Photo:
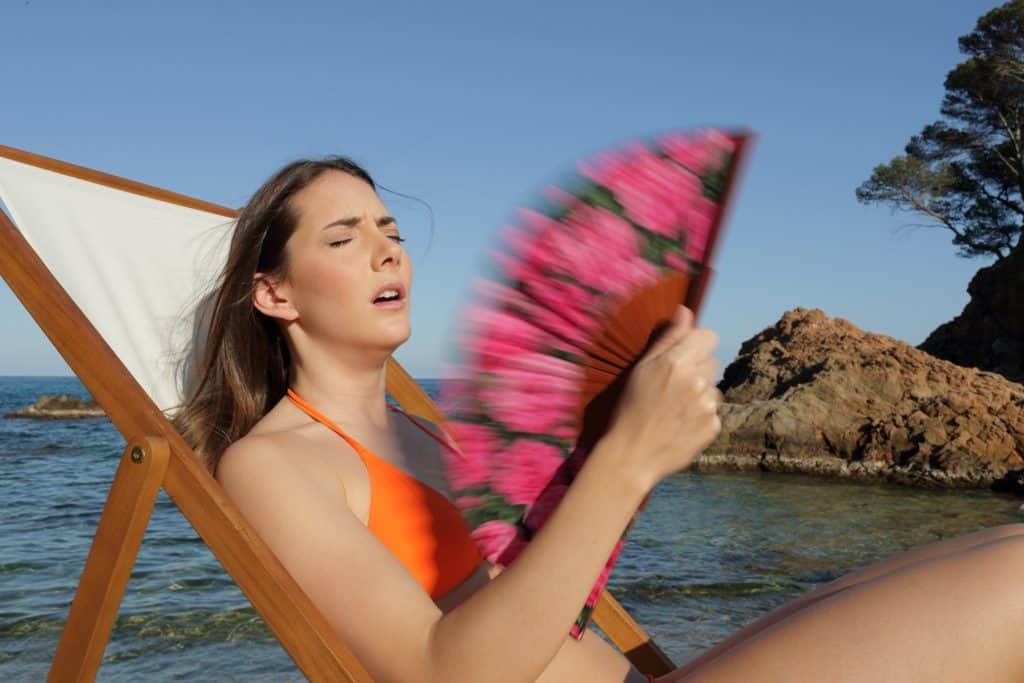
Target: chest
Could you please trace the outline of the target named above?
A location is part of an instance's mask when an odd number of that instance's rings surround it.
[[[374,482],[382,486],[380,473],[394,474],[397,470],[434,489],[450,499],[451,494],[444,476],[442,446],[427,434],[418,429],[411,429],[400,423],[399,427],[388,433],[351,430],[346,433],[364,448],[362,453],[343,439],[332,434],[329,450],[325,451],[330,466],[344,485],[349,507],[361,522],[365,524],[369,521]]]

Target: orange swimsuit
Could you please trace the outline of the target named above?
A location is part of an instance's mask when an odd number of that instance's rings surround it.
[[[368,473],[370,485],[370,507],[367,527],[402,563],[432,597],[437,598],[463,582],[484,559],[471,536],[469,528],[458,508],[444,495],[376,455],[352,438],[289,388],[288,397],[299,408],[346,440],[360,457]],[[449,449],[453,448],[409,415],[389,404],[390,409],[404,415],[414,424]]]

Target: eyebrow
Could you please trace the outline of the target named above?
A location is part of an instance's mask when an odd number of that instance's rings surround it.
[[[348,217],[346,218],[338,219],[324,226],[322,229],[323,230],[338,226],[347,227],[355,227],[362,219],[358,217]],[[396,222],[395,218],[391,216],[383,216],[377,220],[377,226],[382,227],[395,224]]]

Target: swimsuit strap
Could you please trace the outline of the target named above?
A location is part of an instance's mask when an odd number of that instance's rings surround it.
[[[315,420],[325,425],[344,439],[358,452],[373,455],[372,452],[342,430],[331,420],[321,413],[292,389],[288,388],[287,397],[298,407]],[[451,438],[443,428],[438,426],[448,440],[442,439],[434,432],[423,425],[411,415],[388,403],[387,407],[391,410],[404,416],[417,427],[454,453],[460,454],[458,450],[453,446]]]
[[[434,432],[422,424],[411,415],[397,408],[388,403],[389,408],[398,413],[403,415],[410,420],[413,424],[433,438],[445,447],[457,455],[462,455],[456,447],[452,445],[454,442],[444,428],[438,425],[438,429],[444,434],[447,440],[441,438]]]

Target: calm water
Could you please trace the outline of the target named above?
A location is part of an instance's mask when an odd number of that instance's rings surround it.
[[[799,476],[743,474],[682,474],[662,482],[636,525],[611,581],[611,589],[676,662],[684,662],[752,620],[801,593],[867,563],[919,544],[1017,520],[1018,500],[983,492],[937,492],[823,481]],[[43,681],[124,444],[107,420],[51,422],[0,419],[0,681]],[[168,498],[162,493],[150,523],[98,680],[278,681],[303,679],[252,608]],[[0,378],[0,414],[29,404],[41,393],[66,393],[87,397],[80,384],[73,378]]]

